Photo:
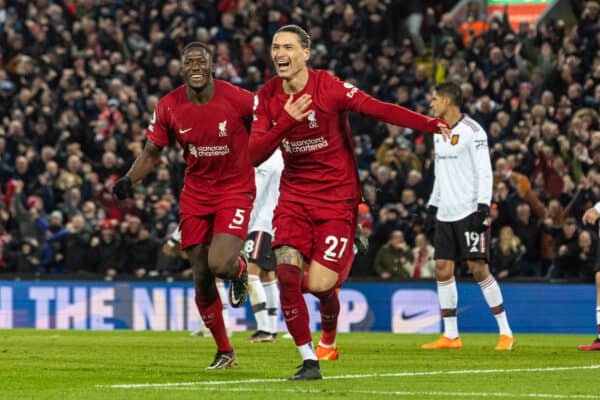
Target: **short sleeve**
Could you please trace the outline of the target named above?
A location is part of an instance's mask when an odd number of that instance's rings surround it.
[[[149,124],[146,130],[146,135],[151,142],[160,147],[167,147],[169,144],[169,135],[168,131],[169,123],[168,114],[165,109],[164,99],[162,99],[157,105],[153,113]]]
[[[345,82],[334,76],[326,74],[322,78],[324,82],[323,87],[323,93],[327,96],[328,102],[334,111],[344,111],[348,110],[358,112],[360,105],[365,101],[370,98],[370,96],[349,82]]]

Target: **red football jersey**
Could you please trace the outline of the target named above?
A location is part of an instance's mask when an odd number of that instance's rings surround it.
[[[310,113],[306,119],[294,125],[282,141],[280,146],[284,157],[285,167],[281,177],[280,190],[280,198],[315,205],[323,205],[341,201],[348,201],[349,205],[356,204],[360,199],[360,190],[350,130],[347,115],[348,111],[357,111],[361,103],[367,100],[369,96],[351,84],[343,82],[325,71],[309,70],[309,79],[304,89],[293,96],[293,101],[305,94],[311,95],[312,103],[309,107]],[[252,131],[267,132],[284,112],[283,108],[290,95],[284,92],[281,78],[275,76],[259,90],[255,102],[255,111]]]
[[[208,103],[201,105],[194,104],[187,98],[185,85],[180,86],[163,97],[158,103],[146,132],[147,137],[158,146],[168,146],[170,137],[176,140],[183,148],[186,165],[183,190],[180,196],[180,213],[185,214],[203,215],[213,213],[216,209],[235,206],[236,198],[253,198],[255,193],[254,170],[249,161],[247,151],[249,134],[243,119],[252,115],[253,93],[221,80],[215,80],[214,95]]]

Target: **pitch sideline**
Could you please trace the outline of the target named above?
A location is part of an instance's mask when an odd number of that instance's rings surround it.
[[[473,370],[449,370],[413,372],[383,373],[361,374],[338,375],[324,377],[325,380],[357,379],[361,379],[383,377],[414,377],[444,375],[483,374],[517,373],[540,372],[556,372],[576,370],[600,369],[600,365],[591,365],[587,366],[554,367],[538,368],[491,369]],[[120,384],[99,384],[95,386],[99,388],[120,389],[163,388],[187,387],[236,384],[261,383],[290,382],[282,378],[265,378],[262,379],[228,380],[206,381],[182,382],[160,383]],[[600,395],[595,397],[555,397],[558,398],[579,398],[600,399]],[[562,395],[549,395],[552,396],[564,396]]]

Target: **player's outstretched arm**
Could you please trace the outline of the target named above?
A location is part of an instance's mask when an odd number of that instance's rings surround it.
[[[162,147],[158,146],[148,139],[142,153],[135,159],[129,171],[114,184],[113,189],[113,194],[117,199],[122,200],[132,195],[132,187],[139,182],[149,174],[160,159],[160,155]]]
[[[294,102],[291,94],[284,107],[284,112],[281,113],[277,121],[269,128],[266,127],[271,125],[267,118],[258,113],[257,119],[252,125],[248,146],[249,160],[253,166],[257,166],[266,161],[279,145],[287,132],[298,123],[306,118],[309,112],[308,108],[312,102],[310,95],[305,94],[301,96]]]
[[[445,120],[438,118],[432,118],[410,110],[404,107],[381,101],[369,96],[365,101],[360,104],[357,111],[382,121],[399,126],[407,127],[419,131],[431,133],[440,133],[449,139],[450,135],[450,128]]]

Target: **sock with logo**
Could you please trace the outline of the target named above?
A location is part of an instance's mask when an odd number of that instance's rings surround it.
[[[496,319],[499,329],[501,335],[512,336],[512,331],[509,325],[504,307],[502,294],[499,286],[494,277],[490,274],[487,278],[480,282],[478,282],[488,306],[490,307]]]
[[[217,345],[218,350],[222,352],[228,352],[232,351],[232,347],[229,341],[223,318],[223,305],[219,296],[215,282],[210,286],[196,291],[195,299],[198,310],[205,326],[210,330]]]
[[[216,284],[218,292],[222,305],[222,315],[226,331],[230,331],[230,324],[228,308],[227,303],[228,305],[228,295],[223,281],[217,279]]]
[[[278,333],[278,317],[279,295],[280,297],[279,290],[277,279],[272,281],[262,283],[266,296],[266,304],[268,316],[269,324],[269,328],[268,332],[273,333]]]
[[[437,281],[437,287],[440,306],[444,323],[444,335],[453,340],[459,336],[457,324],[457,307],[458,299],[456,283],[454,276],[452,278],[446,281]]]
[[[262,331],[269,332],[270,327],[267,310],[266,301],[266,293],[258,275],[248,275],[248,289],[250,301],[257,325],[257,331]]]
[[[337,325],[340,308],[339,298],[336,289],[331,289],[324,292],[311,293],[321,300],[320,301],[319,308],[321,316],[322,337],[319,343],[326,346],[331,346],[335,347],[335,342],[337,330]]]
[[[301,352],[300,347],[312,342],[309,324],[309,319],[308,310],[300,288],[301,282],[301,271],[297,266],[289,264],[279,264],[277,267],[277,272],[280,288],[280,298],[281,306],[288,330],[295,342]]]

